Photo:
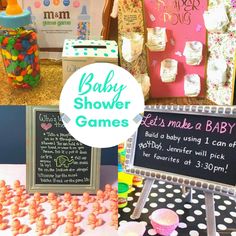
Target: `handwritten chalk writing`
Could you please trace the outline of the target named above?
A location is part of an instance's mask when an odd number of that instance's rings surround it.
[[[192,162],[190,158],[189,160],[185,160],[183,164],[186,165],[191,165]]]
[[[224,122],[218,122],[214,123],[210,120],[207,120],[206,125],[206,131],[209,132],[216,132],[222,134],[227,133],[231,134],[232,133],[234,128],[236,124],[236,123],[230,124],[232,123]]]
[[[180,121],[170,120],[167,126],[167,127],[171,127],[183,129],[193,129],[193,127],[191,123],[187,121],[186,117],[183,121]]]
[[[36,184],[83,184],[85,185],[90,184],[90,180],[91,148],[88,147],[82,144],[73,138],[64,127],[61,119],[60,115],[54,112],[38,112],[36,126],[37,126],[36,147],[37,156],[36,161]],[[50,122],[52,126],[50,130],[40,129],[42,122]]]
[[[179,137],[174,134],[175,135],[169,135],[167,132],[166,134],[166,138],[167,140],[176,141],[178,143],[180,143],[181,139],[181,137]]]
[[[204,126],[205,131],[208,132],[224,134],[227,133],[232,134],[233,131],[234,133],[234,129],[236,126],[236,122],[232,123],[223,121],[221,122],[215,122],[215,124],[212,120],[208,119],[205,123],[197,122],[199,123],[194,123],[190,122],[187,118],[185,118],[181,120],[175,120],[171,119],[171,120],[164,119],[158,116],[152,116],[149,112],[148,114],[144,116],[142,121],[141,124],[142,125],[148,128],[153,126],[166,128],[165,127],[184,129],[186,129],[193,130],[191,129],[200,130],[204,129],[202,127]],[[200,138],[199,141],[200,143]]]
[[[220,172],[227,173],[228,165],[227,163],[225,166],[216,166],[212,163],[197,161],[197,163],[195,167],[198,168],[202,168],[202,169],[210,171],[214,173]]]
[[[210,155],[210,159],[214,159],[212,158],[216,159],[220,159],[225,160],[225,155],[221,153],[222,154],[215,153],[211,153]]]
[[[40,114],[38,118],[41,123],[42,121],[41,127],[42,125],[42,128],[50,124],[44,124],[45,122],[50,123],[48,122],[53,123],[51,124],[57,127],[64,127],[63,122],[62,124],[60,115],[56,115],[56,113],[54,116],[54,114],[50,117],[46,114],[42,115],[44,114]],[[47,132],[47,129],[46,130]]]
[[[225,141],[219,140],[210,140],[209,137],[206,137],[205,144],[208,144],[206,145],[211,144],[213,146],[223,147],[227,147],[227,143]]]
[[[143,125],[147,127],[155,126],[164,127],[165,127],[165,124],[164,119],[162,119],[157,116],[156,115],[153,119],[151,114],[148,114],[142,118],[144,119],[142,120],[141,125]]]
[[[139,149],[151,149],[162,150],[162,143],[157,143],[153,141],[148,141],[145,143],[140,143],[139,145]]]
[[[187,147],[179,148],[172,147],[170,144],[167,150],[166,148],[167,153],[168,152],[172,152],[181,153],[189,155],[192,153],[192,150],[187,149]]]
[[[235,148],[236,146],[236,141],[232,142],[231,144],[231,141],[228,145],[228,147],[233,148]]]
[[[145,137],[149,137],[158,138],[159,134],[160,133],[152,132],[151,133],[147,131],[145,133]]]
[[[192,177],[214,181],[220,183],[229,184],[235,186],[235,171],[236,159],[234,159],[236,147],[236,138],[235,118],[200,115],[186,114],[170,112],[166,113],[156,112],[145,112],[143,120],[138,130],[136,141],[135,154],[133,165],[137,168],[138,167],[163,171]],[[159,126],[159,121],[163,121],[164,127]]]
[[[143,152],[143,156],[146,157],[150,157],[151,155],[152,154],[146,153],[144,150]]]
[[[228,146],[227,145],[227,143],[223,141],[221,141],[213,140],[212,143],[213,146],[224,147]]]
[[[199,146],[201,144],[202,140],[201,138],[198,138],[191,136],[187,137],[183,137],[183,141],[189,142],[193,142],[198,144]]]
[[[178,164],[180,161],[179,159],[175,158],[174,159],[171,155],[171,157],[163,156],[159,156],[159,155],[155,153],[154,155],[154,159],[159,160],[171,162]]]
[[[196,151],[193,153],[197,156],[199,156],[206,157],[208,153],[206,150],[201,150],[199,151],[200,150]]]

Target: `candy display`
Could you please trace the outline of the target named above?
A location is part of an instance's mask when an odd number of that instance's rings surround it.
[[[35,29],[31,25],[31,20],[30,13],[27,9],[23,11],[17,3],[17,1],[9,1],[8,8],[7,6],[6,12],[2,12],[0,15],[0,25],[3,27],[0,32],[0,39],[1,49],[3,60],[7,75],[9,83],[16,88],[32,88],[38,85],[41,78],[40,75],[39,52],[37,41],[37,35]]]

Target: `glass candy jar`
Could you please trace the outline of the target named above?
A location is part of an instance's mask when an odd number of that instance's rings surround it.
[[[30,11],[21,9],[16,0],[8,0],[8,4],[6,12],[0,12],[0,41],[2,56],[3,61],[7,75],[9,83],[16,88],[31,88],[37,86],[40,80],[39,48],[37,42],[37,34],[35,29],[32,23]]]

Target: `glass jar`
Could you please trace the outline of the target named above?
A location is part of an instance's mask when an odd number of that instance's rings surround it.
[[[24,10],[19,14],[13,15],[15,14],[8,15],[7,11],[0,14],[0,25],[2,26],[0,30],[0,40],[1,50],[3,61],[7,75],[9,83],[16,88],[31,88],[37,86],[40,80],[39,48],[37,42],[37,34],[31,20],[31,14],[28,10]]]

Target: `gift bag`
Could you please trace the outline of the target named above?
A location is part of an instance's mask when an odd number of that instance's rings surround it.
[[[41,53],[40,54],[41,58],[57,59],[61,59],[62,50],[63,44],[65,39],[100,39],[100,35],[102,28],[102,13],[104,5],[105,0],[99,0],[95,1],[91,0],[30,0],[22,0],[22,4],[25,9],[27,8],[32,14],[32,19],[35,24],[38,31],[39,43]]]

